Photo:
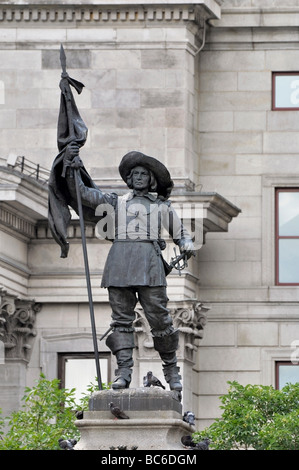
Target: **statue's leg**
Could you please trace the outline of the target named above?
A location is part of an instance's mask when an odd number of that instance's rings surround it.
[[[112,385],[112,389],[121,389],[130,387],[133,363],[133,348],[135,348],[132,323],[135,318],[135,311],[134,311],[137,301],[135,293],[133,289],[119,288],[113,288],[109,287],[109,300],[112,310],[112,319],[111,326],[113,327],[113,331],[107,338],[106,343],[112,352],[116,357],[118,367],[115,371],[116,376]]]
[[[176,350],[178,349],[179,335],[179,331],[174,329],[172,319],[167,308],[167,304],[168,300],[165,286],[157,287],[143,287],[138,289],[138,294],[140,302],[144,310],[145,314],[150,326],[153,337],[154,346],[161,358],[165,379],[169,385],[170,389],[180,392],[183,389],[180,381],[179,368],[177,365],[177,361]]]
[[[162,335],[156,336],[153,335],[154,347],[158,352],[163,362],[163,370],[166,382],[168,383],[171,390],[182,391],[182,385],[180,381],[181,377],[179,373],[180,369],[177,365],[176,349],[178,348],[179,334],[178,330],[173,330],[173,332],[169,334]]]

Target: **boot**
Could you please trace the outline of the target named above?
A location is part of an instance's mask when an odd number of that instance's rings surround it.
[[[117,350],[115,354],[118,366],[118,369],[115,370],[115,378],[112,384],[112,389],[120,389],[129,388],[131,380],[132,371],[131,367],[133,367],[133,361],[132,357],[133,353],[133,348],[127,348],[118,351]]]
[[[121,368],[115,370],[115,378],[112,384],[112,389],[116,390],[118,389],[122,389],[129,388],[129,387],[131,380],[132,369]]]
[[[180,368],[177,366],[171,365],[173,366],[164,366],[163,370],[166,382],[169,384],[170,389],[176,391],[181,392],[182,390],[182,385],[180,381],[181,377],[179,374]]]
[[[166,381],[169,385],[170,389],[178,392],[182,391],[182,386],[180,381],[181,377],[179,374],[179,367],[177,366],[177,362],[176,351],[178,347],[179,334],[178,330],[174,330],[171,334],[162,336],[154,336],[153,339],[155,348],[158,352],[162,360],[163,371]]]
[[[118,367],[115,371],[116,376],[113,382],[112,387],[114,389],[120,389],[129,388],[131,380],[132,369],[133,365],[133,349],[135,346],[134,341],[133,332],[122,331],[118,329],[115,329],[112,334],[107,337],[106,344],[110,349],[115,356],[117,361]]]

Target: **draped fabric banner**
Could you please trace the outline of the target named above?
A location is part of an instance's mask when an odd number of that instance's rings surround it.
[[[63,162],[65,151],[68,144],[75,141],[81,148],[85,143],[87,138],[88,130],[78,111],[71,88],[72,85],[80,95],[84,86],[83,84],[73,79],[64,71],[59,85],[61,90],[60,107],[58,119],[57,140],[57,144],[59,152],[54,161],[52,167],[49,180],[48,213],[48,220],[50,229],[55,240],[61,247],[61,257],[64,258],[68,257],[69,245],[67,238],[67,231],[71,218],[69,206],[78,214],[77,202],[69,193],[64,175],[65,170]],[[94,183],[83,165],[80,169],[82,179],[85,184],[90,187],[97,187]],[[97,221],[93,210],[87,207],[83,207],[84,215],[85,220],[93,222]]]

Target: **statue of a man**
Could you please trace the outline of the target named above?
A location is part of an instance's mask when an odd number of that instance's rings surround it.
[[[112,311],[112,333],[106,338],[106,344],[116,357],[117,363],[116,377],[112,385],[113,390],[128,388],[130,384],[133,364],[134,332],[132,325],[135,318],[135,307],[139,300],[150,326],[154,345],[162,360],[164,376],[171,390],[180,392],[182,388],[176,354],[178,346],[179,333],[174,328],[167,306],[166,279],[165,266],[161,251],[165,246],[165,241],[161,239],[161,231],[166,228],[174,242],[188,258],[193,254],[193,244],[190,236],[182,224],[168,199],[174,184],[166,167],[156,159],[133,150],[123,157],[119,166],[120,175],[132,191],[122,196],[112,193],[104,193],[98,188],[86,186],[79,176],[79,185],[83,205],[95,210],[102,205],[112,207],[115,214],[113,243],[108,255],[103,274],[101,286],[108,289],[109,301]],[[70,144],[67,148],[64,159],[65,175],[69,192],[75,199],[75,185],[72,162],[79,158],[79,147],[75,144]]]

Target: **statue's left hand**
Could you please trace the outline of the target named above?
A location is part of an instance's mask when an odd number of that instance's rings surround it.
[[[192,240],[182,240],[179,247],[182,254],[185,253],[188,260],[191,256],[195,256],[194,247]]]

